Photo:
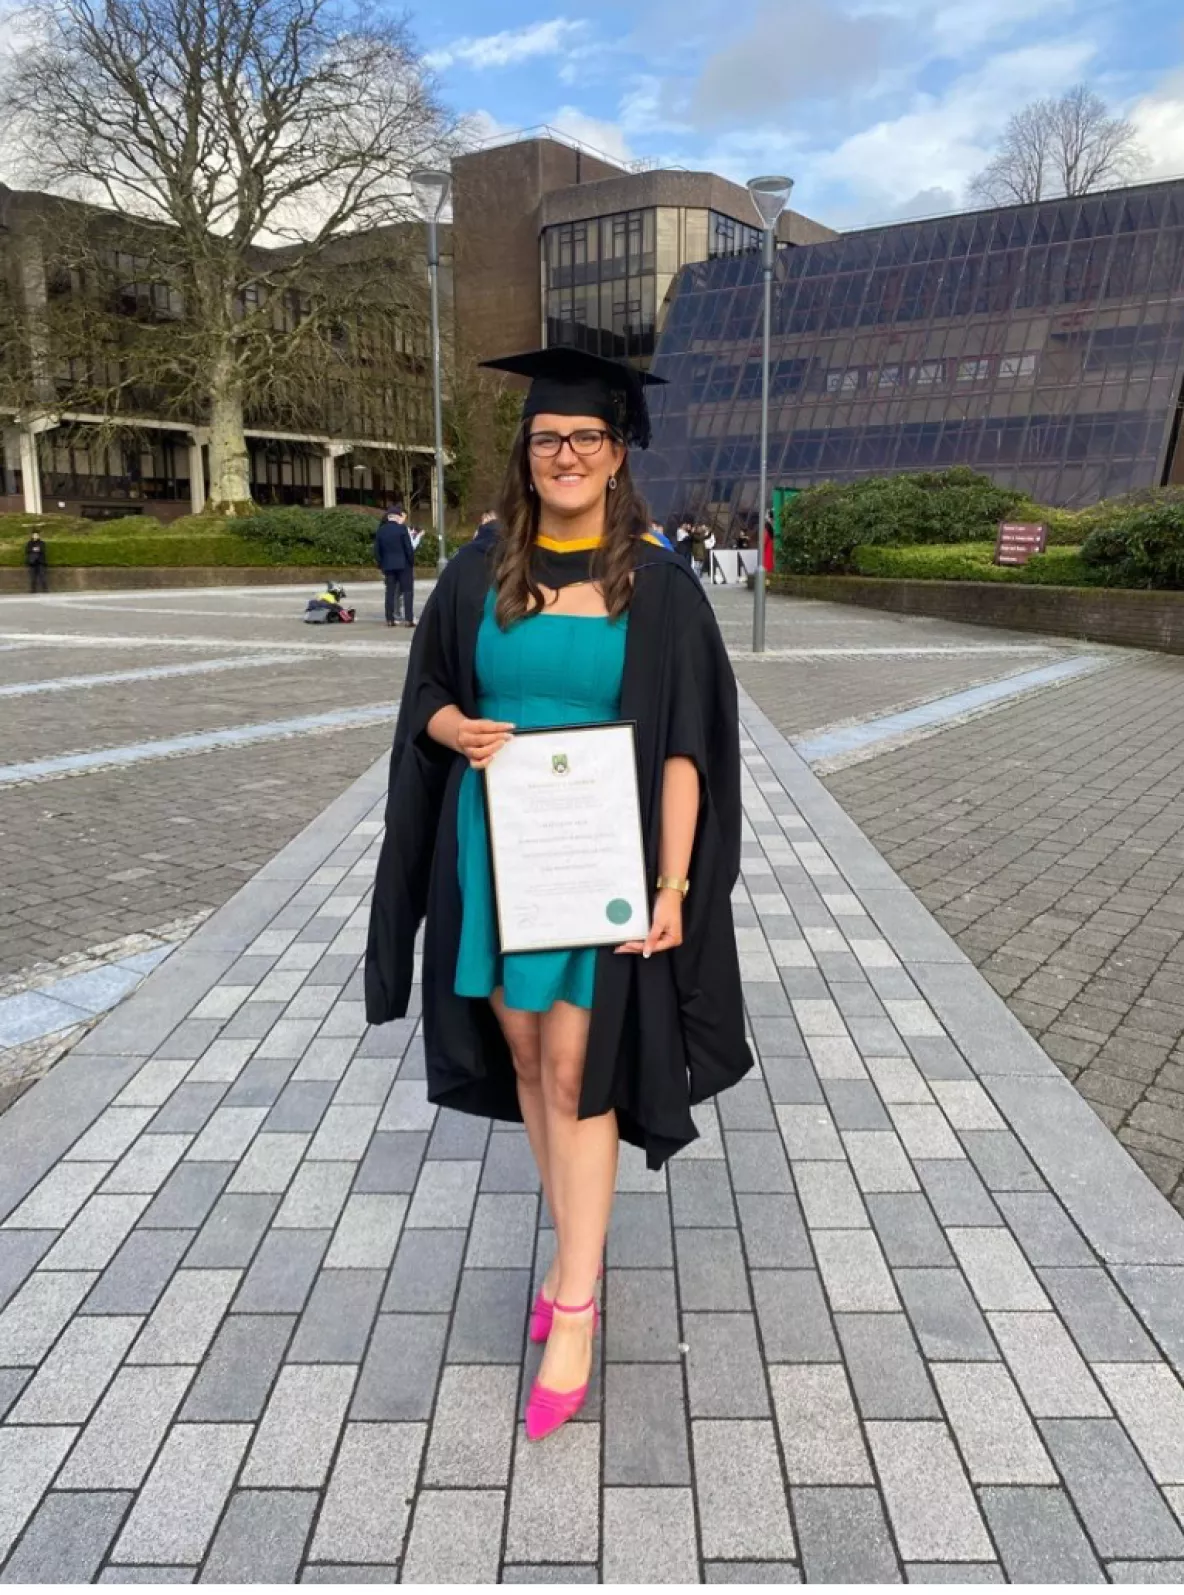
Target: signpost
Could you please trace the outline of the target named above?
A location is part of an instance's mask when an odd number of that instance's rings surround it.
[[[994,564],[1004,566],[1023,566],[1034,554],[1041,554],[1045,551],[1047,539],[1047,526],[1043,523],[1005,522],[999,524],[994,559]]]

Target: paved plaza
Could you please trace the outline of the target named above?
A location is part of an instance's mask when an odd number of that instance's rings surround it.
[[[1139,667],[1140,656],[1099,656],[1095,676],[1026,694],[1027,677],[1080,651],[1046,640],[899,622],[812,606],[778,606],[773,658],[742,666],[746,829],[735,909],[757,1074],[696,1114],[702,1138],[659,1176],[626,1150],[608,1254],[596,1375],[585,1417],[538,1447],[525,1443],[519,1415],[536,1356],[525,1343],[528,1300],[550,1250],[523,1132],[429,1108],[417,1018],[368,1031],[359,986],[369,890],[381,829],[387,723],[297,731],[249,747],[302,755],[375,735],[305,829],[285,810],[288,834],[240,833],[267,857],[157,963],[130,997],[85,1029],[57,1065],[0,1118],[0,1582],[127,1582],[1181,1581],[1184,1549],[1184,1223],[1048,1055],[786,738],[883,714],[886,750],[827,776],[835,786],[932,754],[951,739],[998,736],[1011,719]],[[218,713],[128,721],[123,746],[240,723],[263,727],[322,711],[324,702],[227,701],[231,671],[185,679]],[[392,699],[406,644],[358,628],[347,710],[381,702],[369,660]],[[897,723],[909,706],[988,689],[1017,692],[993,713],[914,738]],[[30,681],[76,673],[85,648],[105,649],[105,670],[134,669],[133,645],[80,641],[9,653]],[[138,767],[172,779],[204,834],[209,763],[241,752],[206,744]],[[75,802],[114,765],[19,778],[24,801]],[[103,748],[104,688],[89,687],[97,733],[45,745],[44,757]],[[741,595],[721,595],[723,626],[739,648],[747,619]],[[66,618],[90,638],[114,619],[80,607]],[[119,617],[159,649],[143,605]],[[247,669],[263,685],[300,665]],[[152,662],[174,662],[187,645],[174,640]]]

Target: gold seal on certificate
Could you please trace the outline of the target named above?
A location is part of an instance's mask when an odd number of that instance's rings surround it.
[[[644,938],[650,929],[633,723],[616,723],[517,731],[484,772],[500,950],[503,954],[617,944]]]

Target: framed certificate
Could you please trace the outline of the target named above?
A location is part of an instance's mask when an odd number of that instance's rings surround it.
[[[484,771],[492,870],[500,946],[502,954],[619,944],[648,935],[649,910],[637,771],[635,728],[631,721],[517,731]]]

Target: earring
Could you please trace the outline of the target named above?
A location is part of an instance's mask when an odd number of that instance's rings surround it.
[[[535,490],[534,487],[533,482],[528,482],[528,492],[533,494]]]
[[[609,490],[615,490],[617,486],[617,477],[614,475],[609,478],[607,485]]]

